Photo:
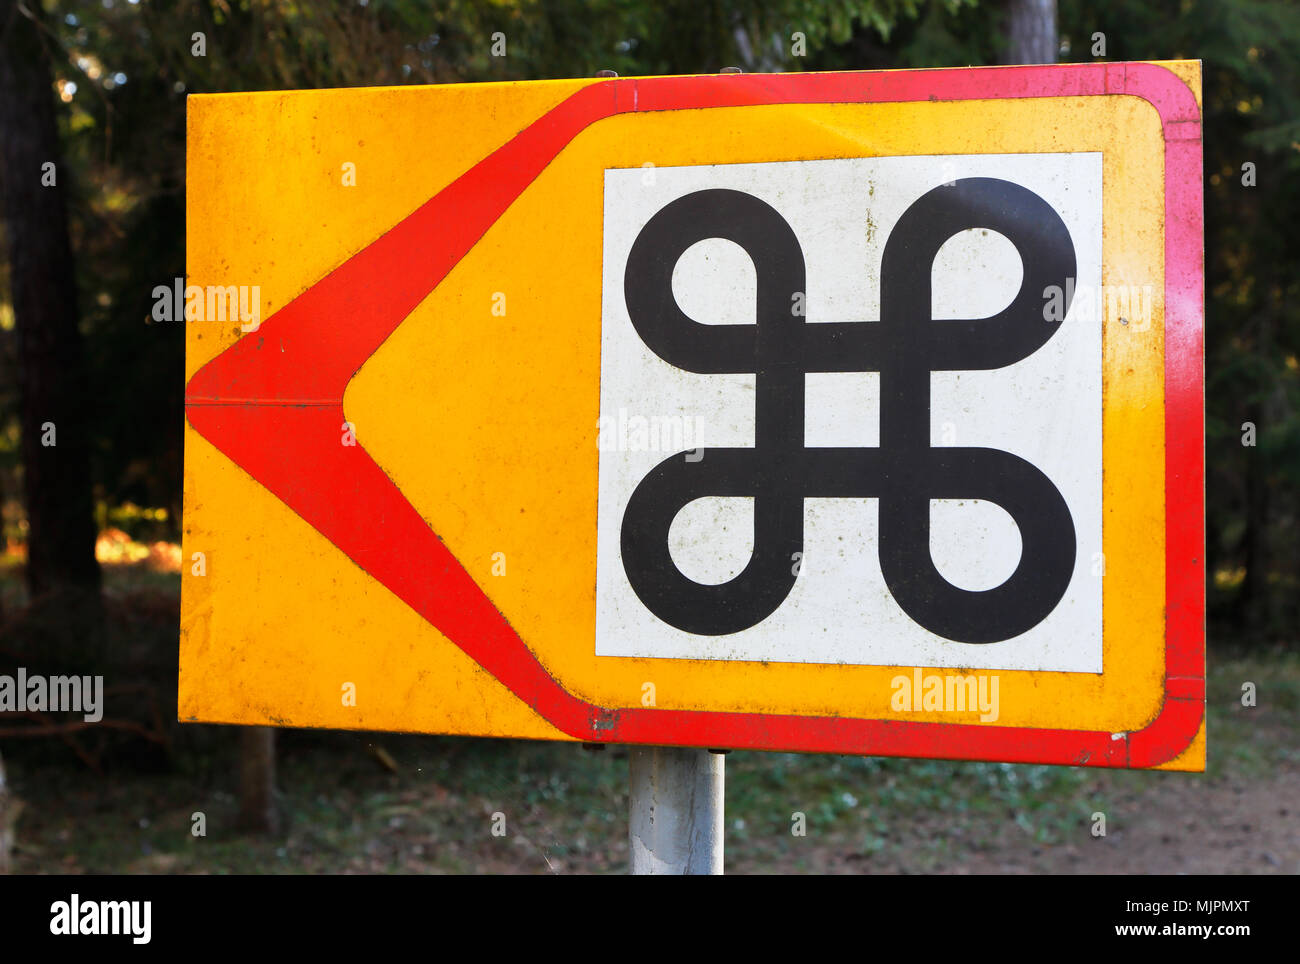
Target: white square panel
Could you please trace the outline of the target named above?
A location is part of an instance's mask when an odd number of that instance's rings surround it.
[[[1070,509],[1077,545],[1074,569],[1062,599],[1046,617],[1022,634],[992,644],[955,642],[919,626],[890,595],[877,555],[879,498],[804,498],[804,542],[793,587],[779,608],[748,629],[717,636],[686,632],[657,617],[639,599],[624,570],[620,542],[624,513],[633,490],[670,452],[673,437],[688,437],[693,448],[754,446],[756,375],[698,374],[674,367],[648,348],[630,322],[623,289],[628,253],[643,228],[666,204],[697,191],[722,188],[753,194],[779,212],[797,236],[807,269],[802,323],[878,323],[881,256],[899,217],[924,193],[956,178],[999,178],[1027,188],[1053,207],[1069,230],[1077,263],[1077,289],[1101,290],[1102,182],[1100,153],[877,158],[664,168],[605,171],[596,654],[613,656],[1100,672],[1102,667],[1102,471],[1101,318],[1074,305],[1054,335],[1038,350],[1008,367],[976,371],[934,371],[930,375],[929,445],[1001,449],[1030,462],[1049,478]],[[996,504],[965,499],[931,502],[931,559],[948,582],[967,590],[992,589],[1016,568],[1021,546],[1016,522]],[[1013,243],[995,232],[977,230],[958,233],[938,252],[931,274],[933,319],[984,318],[1006,307],[1019,288],[1024,271]],[[756,268],[746,252],[730,241],[702,241],[681,256],[672,277],[672,297],[685,314],[702,324],[748,324],[756,317]],[[668,543],[678,569],[700,584],[724,583],[745,567],[753,539],[753,507],[750,499],[710,497],[688,504],[673,522]],[[879,445],[880,374],[873,372],[830,372],[805,375],[805,447],[874,447]],[[626,431],[604,431],[621,420],[661,426],[665,444],[635,446]]]

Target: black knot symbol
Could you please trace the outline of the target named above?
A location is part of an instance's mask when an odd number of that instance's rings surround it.
[[[1077,262],[1069,231],[1057,212],[1038,195],[1005,179],[967,178],[930,191],[908,207],[887,239],[881,265],[880,322],[807,323],[791,311],[792,296],[806,291],[804,255],[792,228],[774,208],[752,195],[732,190],[701,190],[668,203],[642,228],[629,253],[623,286],[630,320],[647,346],[667,362],[686,371],[711,374],[752,373],[756,376],[755,441],[752,448],[704,448],[702,460],[679,453],[659,463],[635,488],[622,519],[621,554],[629,582],[643,604],[661,620],[690,634],[721,635],[747,630],[769,616],[785,601],[797,577],[791,562],[803,548],[803,501],[806,497],[879,499],[879,562],[889,592],[911,619],[937,636],[969,644],[1008,640],[1034,627],[1056,607],[1071,581],[1077,546],[1072,516],[1058,489],[1034,464],[998,448],[930,446],[930,372],[997,369],[1037,352],[1061,326],[1044,321],[1041,293],[1052,284],[1070,292]],[[1008,512],[1020,530],[1022,553],[1015,572],[998,587],[974,592],[954,586],[939,573],[929,552],[931,499],[988,500]],[[936,320],[931,317],[931,274],[936,253],[949,238],[974,227],[1000,232],[1016,247],[1024,267],[1021,288],[1007,309],[982,320]],[[669,554],[668,529],[682,506],[703,496],[752,498],[754,523],[752,555],[741,573],[721,585],[701,585],[681,573]],[[672,276],[680,256],[699,240],[727,239],[748,252],[756,273],[756,324],[703,325],[683,313],[672,294]],[[804,375],[831,372],[880,372],[880,443],[878,448],[805,447]]]

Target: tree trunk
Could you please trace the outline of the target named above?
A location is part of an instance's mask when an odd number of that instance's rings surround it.
[[[96,559],[88,432],[90,400],[78,316],[75,275],[65,204],[69,176],[62,166],[56,125],[53,81],[44,37],[32,17],[39,16],[42,4],[0,0],[0,199],[6,224],[17,342],[22,438],[23,494],[28,524],[27,582],[32,602],[47,603],[52,614],[98,616],[101,575]]]
[[[275,833],[279,826],[278,813],[275,796],[275,729],[270,727],[241,727],[240,732],[240,806],[238,822],[241,829],[262,833]]]
[[[8,875],[11,868],[10,857],[15,841],[15,825],[22,803],[12,794],[7,783],[3,761],[0,757],[0,875]]]
[[[1007,45],[1000,60],[1004,65],[1056,63],[1059,47],[1059,40],[1057,30],[1057,0],[1004,0],[1004,22]]]

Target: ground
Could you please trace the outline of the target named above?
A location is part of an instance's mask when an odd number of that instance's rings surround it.
[[[229,728],[188,726],[181,744],[148,772],[112,757],[98,774],[52,739],[3,747],[14,789],[25,801],[14,868],[19,872],[118,873],[621,873],[627,869],[627,758],[621,747],[594,753],[577,745],[315,731],[280,731],[280,786],[286,829],[270,838],[235,831],[235,733]],[[1300,746],[1300,657],[1276,653],[1211,660],[1208,773],[1192,774],[736,752],[727,757],[727,866],[730,873],[1300,873]],[[1258,706],[1241,706],[1241,684],[1249,680],[1258,686]],[[796,811],[806,816],[806,836],[791,834]],[[504,814],[504,836],[492,836],[493,814]],[[1105,814],[1105,836],[1093,835],[1096,813]],[[194,836],[196,813],[203,813],[206,835]]]

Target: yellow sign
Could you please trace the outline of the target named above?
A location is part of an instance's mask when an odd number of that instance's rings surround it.
[[[174,297],[188,324],[185,528],[179,711],[182,720],[558,739],[1185,769],[1204,768],[1202,298],[1199,64],[1178,62],[867,73],[678,77],[192,96],[189,101],[187,286]]]

